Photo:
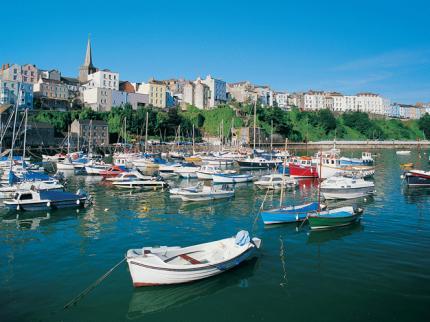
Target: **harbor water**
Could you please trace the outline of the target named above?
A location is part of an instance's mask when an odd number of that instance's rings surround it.
[[[96,177],[72,176],[67,183],[67,191],[76,191],[80,186],[93,196],[93,205],[85,209],[30,213],[14,213],[0,207],[0,321],[223,321],[426,321],[430,315],[430,189],[406,189],[402,184],[400,163],[414,162],[417,168],[428,169],[428,153],[413,151],[410,156],[397,156],[394,150],[381,150],[376,153],[375,196],[348,202],[329,202],[332,206],[358,204],[365,209],[361,223],[333,230],[310,232],[308,224],[265,227],[257,212],[264,199],[264,208],[279,205],[279,192],[269,193],[256,188],[252,183],[237,185],[234,199],[211,202],[188,203],[170,197],[168,191],[150,190],[129,191],[115,188]],[[74,306],[64,310],[63,306],[122,259],[128,249],[159,245],[184,246],[234,236],[241,228],[262,239],[262,247],[257,257],[232,270],[212,278],[184,285],[133,288],[127,266],[124,262],[112,274]],[[298,188],[287,190],[285,204],[297,204],[317,199],[317,182],[302,179]],[[174,179],[171,185],[186,184],[185,180]]]

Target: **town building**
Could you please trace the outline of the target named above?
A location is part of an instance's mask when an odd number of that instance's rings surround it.
[[[33,84],[29,83],[24,83],[16,81],[5,80],[0,77],[0,105],[13,105],[18,104],[19,109],[33,109]]]
[[[35,84],[38,80],[38,76],[39,72],[38,68],[35,65],[31,64],[20,65],[16,64],[8,65],[10,64],[3,64],[0,71],[0,77],[4,80]]]
[[[61,81],[61,73],[57,70],[52,70],[48,71],[41,71],[40,76],[38,82],[34,86],[34,95],[36,102],[37,108],[48,109],[53,109],[66,110],[70,107],[69,100],[70,96],[68,86]]]
[[[255,91],[257,94],[259,103],[264,106],[271,107],[273,106],[274,98],[274,94],[272,90],[271,90],[269,86],[264,85],[262,86],[258,85],[256,86],[255,87]]]
[[[201,80],[199,77],[197,80],[198,81],[200,80],[202,83],[208,86],[210,91],[209,104],[209,108],[212,108],[220,104],[224,104],[227,103],[226,84],[226,82],[218,79],[212,78],[210,74],[205,79]]]
[[[149,96],[149,104],[156,107],[163,108],[167,108],[166,94],[167,90],[167,86],[161,81],[156,80],[152,78],[146,83],[137,84],[137,93],[145,94]]]
[[[125,92],[109,89],[95,87],[85,89],[83,93],[84,104],[89,107],[95,111],[100,112],[110,112],[113,106],[122,106],[127,103],[127,93]]]
[[[183,86],[183,95],[182,102],[185,104],[189,104],[195,106],[200,109],[208,109],[210,104],[209,100],[211,94],[209,86],[203,83],[201,79],[198,79],[194,82],[189,82]]]
[[[69,94],[69,103],[71,108],[74,109],[78,109],[83,107],[84,106],[83,97],[83,92],[85,88],[83,87],[77,78],[65,77],[61,77],[61,82],[67,86]]]
[[[70,130],[71,134],[80,138],[80,142],[82,142],[82,145],[87,145],[92,147],[109,146],[109,135],[108,126],[107,122],[99,120],[80,120],[76,119],[72,122]]]
[[[103,69],[105,70],[100,70],[88,75],[88,80],[86,84],[84,86],[87,88],[95,88],[93,87],[108,89],[117,90],[118,92],[119,88],[119,73],[113,72],[107,69]]]
[[[278,107],[282,109],[288,110],[290,106],[289,106],[288,102],[288,98],[289,94],[286,92],[279,92],[275,93],[275,101]]]
[[[93,65],[92,60],[92,54],[90,38],[88,38],[87,44],[86,53],[84,61],[84,64],[80,66],[78,80],[79,78],[80,83],[84,83],[88,82],[89,78],[88,77],[89,75],[95,73],[98,69]]]
[[[312,110],[312,111],[324,109],[325,107],[325,102],[327,94],[323,91],[315,91],[311,90],[303,94],[303,101],[299,102],[304,105],[298,106],[302,109],[305,110]]]
[[[257,101],[258,95],[255,90],[253,85],[248,81],[243,81],[241,82],[231,83],[227,84],[227,88],[228,94],[230,99],[234,99],[236,101],[240,103],[252,103]]]
[[[140,93],[127,93],[126,99],[126,103],[130,104],[132,107],[132,109],[136,110],[139,108],[145,107],[149,105],[149,95]]]
[[[64,138],[57,138],[55,135],[55,130],[53,126],[48,123],[40,122],[29,122],[27,126],[26,145],[36,147],[42,146],[47,147],[57,147]]]

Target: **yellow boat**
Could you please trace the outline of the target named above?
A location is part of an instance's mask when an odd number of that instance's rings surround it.
[[[196,156],[189,156],[191,157],[187,157],[183,159],[187,162],[194,163],[198,163],[202,162],[202,159],[200,157]]]
[[[406,168],[410,168],[414,166],[414,164],[412,163],[404,163],[400,164],[401,167]]]

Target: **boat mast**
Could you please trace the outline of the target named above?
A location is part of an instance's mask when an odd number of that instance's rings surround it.
[[[24,159],[25,159],[26,141],[27,132],[28,116],[28,110],[26,107],[25,112],[25,121],[24,134],[23,149],[22,162],[24,168],[25,166],[24,167],[25,162]]]
[[[286,160],[287,158],[284,156],[283,166],[282,175],[281,193],[280,196],[280,203],[279,207],[282,207],[283,197],[285,185],[285,178]],[[285,148],[286,150],[288,138],[286,138],[285,143]]]
[[[270,148],[271,158],[272,160],[273,145],[273,119],[271,122],[271,135]]]
[[[322,174],[322,157],[323,153],[321,148],[320,155],[320,166],[319,164],[320,169],[318,179],[319,184],[318,187],[318,212],[322,211],[321,210],[320,202],[321,200],[321,186],[322,178],[321,180]]]
[[[12,171],[13,165],[13,148],[15,140],[14,138],[15,138],[16,125],[18,110],[18,102],[20,94],[20,83],[18,83],[18,95],[17,100],[15,104],[15,110],[14,123],[12,137],[10,155],[10,171]]]
[[[67,152],[69,158],[70,156],[70,125],[68,128],[68,139]]]
[[[89,128],[90,132],[90,136],[89,149],[89,153],[92,157],[93,144],[93,140],[92,135],[93,137],[93,131],[92,120],[90,120]]]
[[[147,149],[148,133],[148,110],[146,113],[146,118],[145,133],[145,147],[144,152],[145,154],[147,153]]]
[[[256,145],[256,106],[257,100],[255,100],[254,105],[254,119],[253,123],[254,127],[253,134],[253,151],[254,149],[253,153],[255,153]]]
[[[192,129],[192,143],[193,155],[195,155],[195,129],[194,124],[193,122]]]

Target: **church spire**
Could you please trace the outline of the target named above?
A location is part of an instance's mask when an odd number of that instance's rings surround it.
[[[84,64],[84,66],[93,67],[92,62],[92,57],[91,46],[90,35],[88,35],[88,38],[86,52]]]

